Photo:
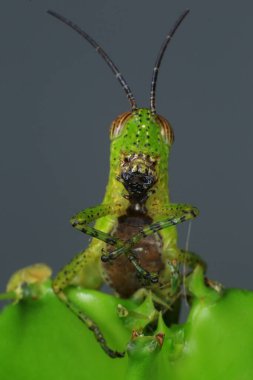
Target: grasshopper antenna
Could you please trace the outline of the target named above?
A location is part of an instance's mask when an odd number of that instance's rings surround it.
[[[135,99],[129,86],[117,67],[113,62],[111,59],[99,44],[88,34],[70,20],[64,17],[56,12],[51,10],[47,10],[47,13],[61,21],[68,26],[74,30],[78,33],[84,38],[94,47],[98,54],[100,54],[100,55],[110,68],[119,82],[126,94],[128,99],[130,102],[132,110],[133,111],[137,109],[137,105]]]
[[[182,22],[189,13],[191,11],[188,9],[181,14],[177,20],[172,28],[166,36],[161,47],[154,66],[151,84],[150,103],[151,114],[155,114],[156,112],[155,100],[156,90],[157,80],[158,74],[162,59],[166,50],[168,45],[176,31]]]

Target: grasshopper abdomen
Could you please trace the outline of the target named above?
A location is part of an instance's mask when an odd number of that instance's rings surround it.
[[[102,264],[104,278],[106,283],[112,287],[118,295],[124,298],[130,297],[133,293],[147,284],[143,278],[140,278],[139,274],[131,261],[131,256],[122,255],[114,260]],[[134,248],[131,253],[144,270],[150,273],[160,273],[164,268],[164,264],[162,260],[162,240],[160,234],[153,234],[140,241]],[[112,235],[125,241],[129,239],[146,226],[150,225],[152,222],[152,218],[142,213],[129,209],[127,214],[118,218],[118,223],[112,234]],[[113,251],[113,247],[107,246],[107,252]]]

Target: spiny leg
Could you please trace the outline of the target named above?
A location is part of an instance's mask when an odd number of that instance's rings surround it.
[[[108,234],[87,225],[95,220],[107,215],[120,215],[121,210],[119,206],[112,207],[107,205],[101,205],[93,208],[86,209],[78,214],[71,218],[71,224],[77,229],[93,237],[103,241],[108,244],[116,246],[116,248],[124,247],[125,242]],[[79,258],[75,258],[68,267],[70,266],[70,269],[65,267],[59,274],[56,279],[54,284],[56,293],[61,287],[65,288],[71,281],[71,279],[75,276],[77,271],[76,268],[79,268],[80,264],[83,260]],[[158,282],[158,274],[154,273],[150,273],[140,266],[136,257],[133,252],[128,257],[135,267],[140,276],[146,280],[154,283]],[[110,259],[110,255],[104,255],[100,258],[104,261],[108,261]],[[115,357],[119,357],[119,353],[115,352]],[[74,306],[68,306],[73,310],[74,310]],[[94,331],[97,331],[97,325]],[[82,318],[85,322],[86,318]],[[101,333],[98,334],[101,336]]]
[[[89,288],[95,289],[101,287],[102,280],[98,265],[100,259],[99,244],[94,243],[92,242],[88,248],[82,251],[78,254],[66,265],[57,273],[57,275],[53,281],[53,288],[56,294],[57,294],[64,290],[68,286],[77,284],[84,287]],[[85,276],[80,277],[83,272]]]
[[[187,205],[182,205],[178,204],[174,205],[172,203],[167,211],[167,214],[164,214],[160,217],[163,219],[157,221],[146,227],[141,230],[128,241],[129,245],[133,246],[138,243],[141,239],[153,234],[168,227],[173,226],[196,217],[199,213],[197,208]]]
[[[101,231],[89,226],[88,224],[101,218],[105,216],[112,215],[119,216],[122,212],[123,208],[119,205],[113,205],[113,206],[104,204],[106,205],[99,205],[94,207],[88,208],[78,213],[71,218],[70,222],[74,228],[94,238],[96,238],[108,244],[120,246],[124,243],[119,239],[114,237],[107,233]]]
[[[80,272],[86,272],[88,279],[82,280],[82,285],[94,288],[98,287],[101,281],[100,274],[93,268],[97,268],[96,262],[98,254],[100,255],[101,250],[99,244],[99,242],[95,243],[92,242],[89,247],[78,255],[66,266],[58,274],[53,282],[53,288],[55,293],[81,321],[85,323],[88,328],[94,333],[96,340],[100,343],[101,347],[110,357],[115,358],[123,357],[124,353],[113,350],[109,348],[103,335],[98,326],[71,301],[68,298],[64,292],[64,289],[73,282]],[[120,206],[116,205],[117,206],[100,205],[100,206],[89,208],[79,213],[71,218],[71,224],[77,229],[93,237],[112,245],[118,246],[119,239],[113,237],[109,234],[98,230],[92,227],[88,226],[88,224],[102,217],[109,215],[119,215],[121,210]]]
[[[109,254],[103,253],[101,257],[102,262],[106,262],[115,259],[123,253],[123,250],[130,253],[131,247],[138,243],[143,237],[143,233],[148,229],[152,228],[155,223],[145,229],[143,229],[131,239],[127,241],[122,240],[109,234],[89,226],[88,224],[107,215],[113,215],[120,216],[125,210],[119,205],[110,206],[110,205],[105,204],[83,210],[71,218],[71,222],[72,226],[80,231],[89,235],[108,244],[115,246],[115,250]],[[152,282],[158,282],[158,275],[155,273],[150,273],[141,267],[136,256],[132,251],[128,258],[133,264],[141,277]],[[170,215],[173,214],[174,218],[168,225],[173,225],[178,222],[174,213],[179,211],[185,215],[180,215],[181,220],[186,217],[187,210],[182,208],[183,205],[169,205]],[[64,272],[60,274],[63,278],[67,278],[66,273],[66,267]],[[153,234],[155,231],[150,230]],[[102,248],[102,252],[104,252],[104,248]],[[147,234],[144,236],[148,236],[148,232]],[[67,281],[69,283],[68,278]]]
[[[133,264],[136,270],[140,277],[152,283],[157,283],[158,281],[158,274],[156,273],[152,273],[146,270],[140,265],[136,256],[133,252],[132,250],[131,252],[128,256],[129,261]]]
[[[89,259],[89,255],[95,252],[89,252],[89,247],[87,250],[83,251],[79,254],[66,266],[60,271],[56,277],[53,282],[53,289],[58,298],[85,324],[93,333],[96,339],[100,345],[103,350],[112,358],[119,358],[124,356],[124,352],[119,352],[110,348],[107,344],[105,339],[102,333],[99,328],[91,318],[90,318],[71,301],[64,292],[64,290],[74,279],[77,276],[78,272],[84,270],[87,262]],[[92,287],[96,288],[99,284],[100,279],[95,277],[99,276],[94,271],[94,283]],[[89,273],[91,277],[92,277],[92,273]],[[94,269],[93,265],[91,269]],[[89,285],[91,285],[89,281]]]
[[[123,352],[119,352],[115,350],[113,350],[108,346],[106,341],[101,331],[97,325],[95,324],[93,320],[83,313],[78,307],[74,305],[74,303],[69,300],[67,300],[65,294],[62,292],[57,294],[59,297],[74,314],[88,327],[88,329],[92,331],[97,341],[105,352],[106,354],[112,358],[120,358],[124,357],[125,353]]]
[[[73,227],[82,232],[100,240],[108,244],[116,246],[118,249],[125,246],[125,242],[118,238],[114,237],[109,234],[98,230],[87,225],[97,219],[110,214],[119,216],[121,209],[118,205],[113,207],[109,205],[100,205],[95,207],[85,209],[72,217],[70,221]],[[121,254],[120,252],[119,255],[114,254],[116,251],[108,254],[104,253],[102,254],[101,259],[103,262],[107,262],[115,258]],[[144,273],[145,270],[139,266],[137,261],[133,255],[129,260],[132,261],[139,273]],[[146,275],[150,278],[150,274],[146,271]],[[104,252],[103,248],[101,252]]]
[[[97,288],[100,284],[101,280],[101,276],[96,269],[98,266],[98,259],[100,259],[102,241],[108,244],[115,245],[117,246],[119,239],[110,235],[109,233],[101,231],[89,226],[88,224],[96,220],[109,215],[120,215],[121,209],[119,205],[112,206],[108,205],[99,205],[99,206],[88,208],[80,212],[71,218],[71,224],[77,229],[95,238],[91,243],[88,248],[80,253],[72,259],[70,263],[65,266],[58,274],[55,279],[53,284],[56,295],[57,294],[64,290],[67,286],[72,284],[75,277],[81,272],[85,272],[86,277],[79,285],[90,288]],[[95,269],[96,273],[93,273]]]

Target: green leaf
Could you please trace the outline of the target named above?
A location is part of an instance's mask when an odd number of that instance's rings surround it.
[[[253,292],[236,289],[220,291],[218,287],[210,288],[205,285],[201,270],[197,269],[193,275],[188,285],[193,295],[194,300],[186,323],[167,328],[160,316],[157,329],[153,336],[144,336],[140,330],[156,316],[150,296],[142,302],[121,299],[98,291],[74,288],[68,288],[68,297],[91,318],[97,323],[111,348],[122,351],[127,349],[127,356],[122,359],[111,359],[104,353],[91,332],[54,294],[48,282],[43,285],[39,292],[34,289],[18,302],[5,307],[0,316],[0,380],[59,380],[118,379],[133,380],[214,380],[218,379],[241,380],[253,380]]]

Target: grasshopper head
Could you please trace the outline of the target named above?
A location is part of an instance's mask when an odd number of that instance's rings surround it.
[[[160,139],[160,137],[171,146],[174,141],[174,133],[172,128],[169,122],[162,116],[157,114],[153,114],[149,109],[141,108],[143,109],[137,109],[131,112],[126,112],[118,116],[112,123],[110,130],[110,138],[113,140],[118,137],[122,135],[126,138],[128,137],[128,133],[135,134],[136,139],[136,146],[142,142],[148,146],[150,137],[152,136],[155,138]]]
[[[168,160],[168,156],[169,150],[174,140],[174,136],[172,128],[166,119],[161,116],[154,114],[148,109],[139,109],[125,113],[116,118],[111,127],[110,135],[112,142],[112,160],[119,158],[118,167],[118,174],[117,179],[122,182],[129,195],[129,199],[139,203],[144,202],[147,198],[150,190],[157,181],[158,177],[158,168],[160,161]]]

